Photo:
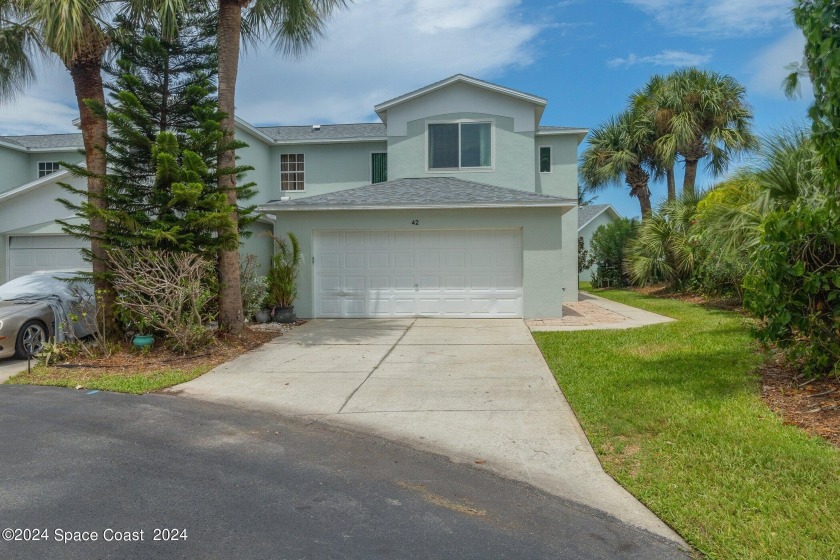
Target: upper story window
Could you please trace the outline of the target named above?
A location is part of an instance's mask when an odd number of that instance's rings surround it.
[[[461,122],[457,123],[428,124],[428,169],[454,169],[489,168],[492,164],[492,149],[491,122]]]
[[[60,166],[58,162],[38,162],[38,177],[40,178],[57,171],[59,171]]]
[[[551,173],[551,147],[547,146],[543,146],[539,148],[539,169],[540,173]]]
[[[371,154],[371,183],[374,184],[387,181],[387,153],[375,152]]]
[[[280,158],[281,164],[281,191],[300,191],[304,190],[304,154],[281,154]]]

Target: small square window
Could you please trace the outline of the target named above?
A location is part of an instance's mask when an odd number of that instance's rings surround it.
[[[281,172],[281,191],[300,191],[304,190],[304,154],[281,154],[280,158]]]
[[[59,171],[60,167],[59,162],[38,162],[38,177],[40,178],[52,173]]]
[[[551,148],[546,146],[539,148],[539,171],[542,173],[551,173]]]

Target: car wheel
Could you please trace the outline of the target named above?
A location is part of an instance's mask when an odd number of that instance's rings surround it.
[[[46,328],[39,320],[29,320],[22,326],[18,332],[15,348],[17,357],[25,359],[36,354],[41,351],[48,338]]]

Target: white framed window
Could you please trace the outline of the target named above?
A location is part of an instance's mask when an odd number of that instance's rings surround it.
[[[551,157],[551,146],[539,146],[539,173],[551,173],[552,158]]]
[[[427,124],[427,166],[429,170],[478,169],[491,169],[493,164],[493,138],[491,122],[470,122],[431,123]]]
[[[280,158],[281,168],[281,191],[304,191],[304,154],[281,154]]]
[[[60,167],[59,162],[49,162],[45,161],[43,162],[38,162],[38,177],[40,178],[52,173],[59,171]]]

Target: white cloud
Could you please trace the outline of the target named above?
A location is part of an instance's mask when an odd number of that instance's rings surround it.
[[[677,35],[702,35],[731,36],[766,33],[791,20],[790,10],[792,6],[792,0],[624,0],[629,4],[634,5],[646,13],[667,29],[671,33]]]
[[[78,132],[77,128],[72,125],[72,121],[78,117],[78,109],[73,91],[73,85],[68,73],[59,63],[51,61],[40,61],[36,64],[37,80],[25,93],[13,99],[0,102],[0,135],[18,135]]]
[[[449,0],[357,0],[328,23],[325,36],[314,50],[298,60],[290,60],[266,46],[246,53],[240,64],[237,92],[237,115],[254,124],[298,124],[371,121],[376,118],[372,109],[375,104],[456,73],[463,73],[490,80],[511,68],[532,63],[532,40],[552,23],[531,24],[520,12],[520,0],[461,0],[454,10]],[[78,116],[72,84],[64,68],[55,62],[41,65],[37,83],[16,100],[0,105],[0,134],[30,134],[76,131],[70,122]]]
[[[747,70],[751,75],[748,83],[750,92],[763,94],[768,96],[780,98],[784,96],[782,82],[791,71],[785,67],[792,63],[800,63],[803,56],[805,41],[801,31],[797,29],[793,29],[760,51],[751,61]],[[810,82],[806,77],[800,81],[802,97],[809,98],[813,95]]]
[[[519,0],[464,0],[455,11],[447,0],[414,0],[406,2],[383,0],[359,0],[347,10],[338,14],[326,29],[326,37],[315,50],[297,61],[290,61],[266,48],[241,62],[238,91],[237,114],[253,124],[297,124],[368,121],[375,118],[372,108],[375,104],[456,73],[491,79],[510,67],[527,65],[532,62],[531,42],[543,28],[524,21],[518,12]]]
[[[614,58],[607,61],[607,64],[612,67],[627,67],[637,65],[672,66],[676,67],[691,66],[698,66],[706,64],[712,59],[711,54],[706,53],[704,54],[694,53],[678,50],[665,50],[653,55],[641,56],[631,53],[625,58]]]

